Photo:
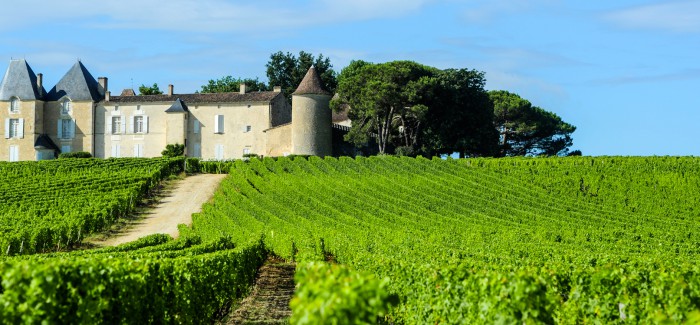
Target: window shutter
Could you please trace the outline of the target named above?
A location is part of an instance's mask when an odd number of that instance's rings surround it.
[[[57,124],[57,137],[58,139],[62,139],[63,138],[62,119],[58,119]]]
[[[71,119],[69,123],[69,133],[71,133],[67,136],[70,138],[74,138],[75,136],[75,123],[76,121]]]
[[[5,120],[5,130],[4,128],[5,133],[5,137],[6,139],[10,137],[10,120],[11,119],[7,118]]]
[[[219,116],[221,115],[215,115],[215,120],[214,133],[220,133],[219,128],[220,127],[219,124]]]
[[[194,120],[193,125],[193,130],[194,134],[199,134],[200,132],[200,122],[198,120]]]
[[[148,133],[148,116],[143,115],[143,133]]]
[[[18,134],[19,138],[24,138],[24,120],[25,119],[21,118],[19,120],[19,127]]]
[[[120,118],[121,130],[119,131],[123,134],[127,133],[126,132],[126,125],[125,120],[123,115],[121,115]]]
[[[135,117],[134,116],[130,116],[129,119],[128,123],[129,123],[128,129],[128,133],[134,133],[134,121]]]
[[[105,122],[106,128],[104,134],[111,134],[112,132],[112,116],[107,116],[106,123]]]
[[[201,145],[197,143],[195,144],[194,145],[194,151],[193,156],[196,157],[201,157]]]

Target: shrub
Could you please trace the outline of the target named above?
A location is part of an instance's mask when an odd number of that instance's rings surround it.
[[[165,148],[160,154],[164,157],[176,157],[183,156],[184,154],[185,145],[183,144],[167,144]]]
[[[68,158],[92,158],[92,155],[88,152],[82,151],[78,151],[80,152],[73,152],[61,153],[58,157],[59,159]]]

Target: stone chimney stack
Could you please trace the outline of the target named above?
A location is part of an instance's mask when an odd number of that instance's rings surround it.
[[[39,90],[40,91],[41,91],[43,84],[43,75],[42,73],[38,73],[37,76],[37,86]]]
[[[105,101],[108,102],[110,101],[111,92],[110,91],[106,91],[105,94]]]
[[[169,84],[168,87],[168,96],[172,96],[174,92],[174,86],[171,84]]]
[[[274,87],[273,91],[278,93],[282,91],[281,86],[274,86]]]
[[[241,83],[240,85],[240,89],[239,93],[241,94],[245,94],[246,92],[246,85],[245,83]]]
[[[98,77],[98,83],[102,88],[102,95],[105,95],[108,90],[108,82],[107,77]]]

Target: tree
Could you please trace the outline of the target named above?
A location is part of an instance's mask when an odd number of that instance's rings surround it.
[[[284,53],[280,51],[275,53],[271,54],[270,59],[266,65],[266,72],[269,82],[270,88],[277,86],[281,87],[290,101],[291,95],[296,89],[302,80],[309,68],[314,65],[316,70],[319,74],[324,87],[333,94],[338,84],[336,72],[332,69],[332,65],[329,58],[325,57],[321,54],[316,57],[309,53],[300,50],[298,58],[290,52]]]
[[[498,134],[493,124],[493,104],[484,88],[485,82],[484,72],[466,69],[446,69],[438,72],[436,76],[437,81],[434,100],[429,110],[424,131],[422,147],[420,153],[427,156],[458,153],[461,157],[470,156],[493,156],[497,151]]]
[[[494,124],[499,133],[499,156],[547,155],[566,155],[573,142],[571,135],[577,127],[563,121],[560,117],[553,113],[533,105],[518,95],[507,91],[490,91],[489,95],[494,106]]]
[[[234,78],[230,76],[225,76],[216,80],[209,80],[207,85],[201,86],[201,93],[206,93],[238,92],[240,89],[240,84],[242,83],[246,84],[246,91],[265,91],[269,89],[264,83],[259,81],[258,78],[253,79],[247,78],[243,79],[239,78]]]
[[[437,70],[411,61],[396,61],[380,64],[374,64],[362,61],[354,61],[340,73],[338,80],[338,97],[333,100],[331,104],[336,111],[347,104],[350,108],[348,115],[353,123],[353,127],[346,136],[346,140],[359,145],[365,144],[375,134],[380,155],[386,153],[389,144],[399,147],[407,147],[401,151],[412,151],[406,148],[415,148],[418,144],[422,126],[429,108],[426,104],[431,95],[435,82],[434,76]]]
[[[156,82],[150,87],[148,87],[142,84],[139,88],[139,91],[140,95],[156,95],[163,94],[163,93],[159,88]]]

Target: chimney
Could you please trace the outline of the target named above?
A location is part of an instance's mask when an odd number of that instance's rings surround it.
[[[110,91],[106,91],[105,94],[105,101],[108,102],[110,101],[110,97],[111,93]]]
[[[174,88],[175,87],[171,84],[169,84],[168,87],[168,96],[173,96]]]
[[[43,75],[42,73],[38,73],[37,76],[37,86],[39,90],[40,92],[43,86]]]
[[[102,92],[103,96],[108,90],[108,82],[107,77],[98,77],[98,83],[102,88],[101,94]]]
[[[280,92],[282,91],[281,86],[274,86],[274,92]]]
[[[245,94],[246,92],[246,85],[245,83],[241,83],[240,85],[240,89],[239,93],[241,94]]]

